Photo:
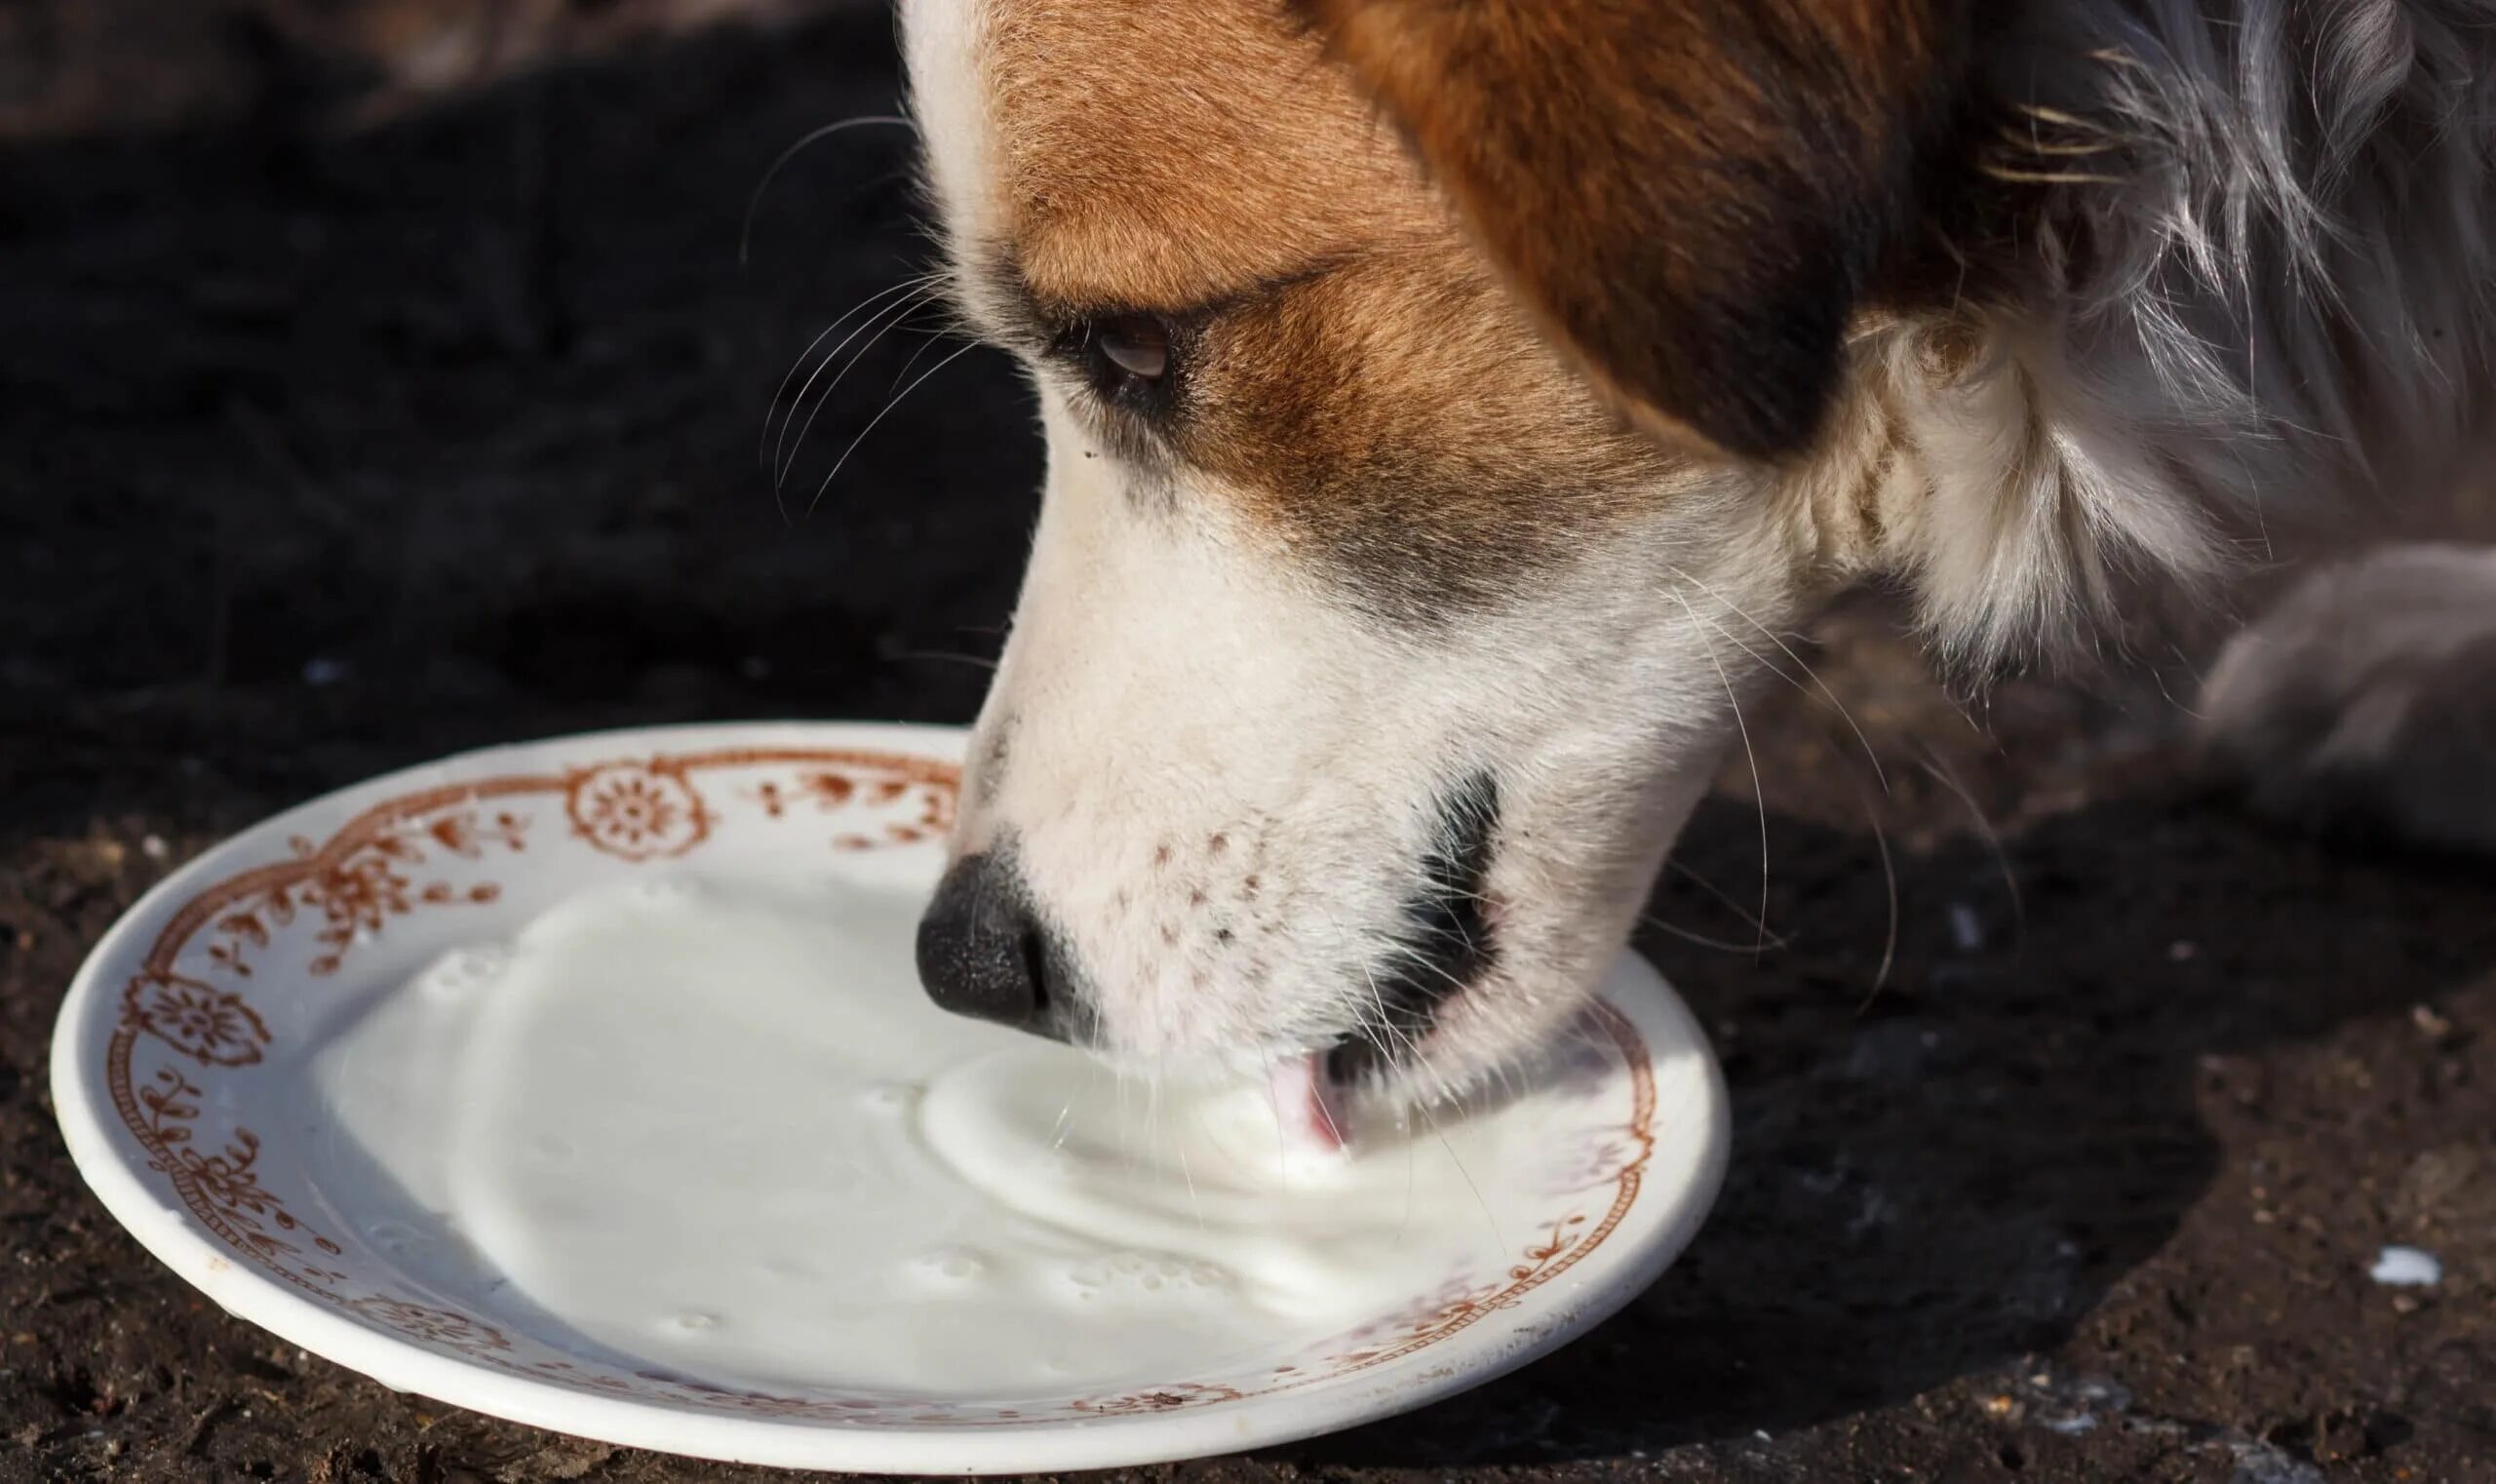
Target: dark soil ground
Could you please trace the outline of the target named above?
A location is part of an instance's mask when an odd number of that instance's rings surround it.
[[[309,127],[284,97],[222,122],[101,142],[28,142],[0,157],[0,1479],[721,1480],[767,1476],[558,1438],[397,1395],[225,1317],[141,1252],[86,1194],[55,1133],[43,1061],[58,995],[88,946],[147,883],[223,833],[313,793],[462,746],[608,724],[764,715],[966,720],[1010,600],[1038,464],[1027,406],[999,358],[968,355],[886,417],[807,519],[797,512],[922,343],[904,334],[854,372],[805,447],[785,524],[753,449],[772,388],[818,326],[915,263],[899,131],[859,130],[815,146],[774,185],[739,269],[739,215],[771,157],[814,124],[893,105],[888,22],[870,12],[773,38],[717,34],[517,80],[352,137]],[[2483,866],[2335,852],[2246,820],[2182,767],[2154,695],[2086,699],[2040,683],[2009,684],[1970,721],[1870,607],[1831,623],[1817,658],[1880,756],[1886,794],[1845,725],[1799,688],[1758,720],[1774,946],[1742,919],[1762,872],[1747,770],[1699,815],[1646,943],[1714,1031],[1737,1102],[1737,1150],[1722,1206],[1686,1260],[1623,1315],[1526,1373],[1424,1414],[1293,1448],[1144,1473],[1227,1484],[1297,1479],[2496,1480],[2496,876]],[[2442,1283],[2396,1290],[2366,1275],[2385,1242],[2433,1250]]]

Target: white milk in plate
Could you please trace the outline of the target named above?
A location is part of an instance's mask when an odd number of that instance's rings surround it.
[[[673,876],[579,895],[504,941],[452,953],[376,1002],[318,1052],[315,1070],[342,1157],[405,1195],[404,1212],[366,1233],[394,1249],[455,1248],[455,1265],[611,1355],[725,1385],[866,1388],[939,1398],[1012,1398],[1184,1375],[1256,1352],[1285,1353],[1408,1305],[1460,1271],[1501,1271],[1534,1233],[1504,1229],[1467,1172],[1532,1166],[1522,1105],[1330,1154],[1288,1144],[1268,1086],[1186,1086],[1122,1079],[1079,1052],[943,1014],[923,998],[910,957],[916,899]]]

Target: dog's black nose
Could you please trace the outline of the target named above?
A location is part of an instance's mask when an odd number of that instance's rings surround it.
[[[1044,929],[1026,904],[1026,896],[1010,863],[985,852],[958,860],[947,873],[918,923],[916,947],[917,969],[927,994],[939,1007],[955,1013],[1048,1034],[1053,951]]]

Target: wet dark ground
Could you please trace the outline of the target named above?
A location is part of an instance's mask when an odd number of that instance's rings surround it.
[[[893,106],[887,22],[869,14],[768,41],[727,34],[522,81],[350,137],[275,110],[181,133],[0,154],[0,1479],[710,1480],[767,1476],[561,1439],[394,1394],[227,1318],[142,1254],[85,1193],[56,1136],[42,1069],[57,998],[85,949],[147,883],[223,833],[313,793],[462,746],[618,723],[783,715],[967,720],[1012,594],[1038,464],[1028,407],[999,357],[970,353],[897,406],[805,516],[818,483],[927,343],[903,331],[852,372],[803,447],[784,521],[755,455],[764,407],[815,329],[916,265],[900,131],[864,128],[818,144],[773,185],[740,270],[739,216],[769,160],[815,124]],[[1759,719],[1773,945],[1742,918],[1762,870],[1747,770],[1699,815],[1646,942],[1715,1034],[1737,1103],[1736,1155],[1722,1206],[1686,1260],[1618,1319],[1524,1374],[1418,1416],[1271,1453],[1142,1473],[1209,1481],[1419,1478],[2496,1480],[2496,876],[2483,866],[2331,851],[2243,819],[2180,764],[2153,699],[2011,683],[1982,709],[1953,706],[1871,607],[1829,624],[1815,658],[1865,728],[1887,791],[1844,724],[1799,688]],[[2366,1276],[2379,1246],[2397,1240],[2442,1259],[2439,1286],[2394,1290]]]

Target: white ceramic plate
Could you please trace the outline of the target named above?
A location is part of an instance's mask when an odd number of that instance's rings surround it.
[[[1228,1452],[1316,1434],[1423,1405],[1510,1370],[1592,1326],[1646,1286],[1691,1238],[1717,1191],[1727,1152],[1727,1102],[1705,1042],[1682,1006],[1643,963],[1625,962],[1587,1024],[1601,1059],[1591,1096],[1564,1101],[1536,1132],[1550,1156],[1535,1170],[1486,1173],[1484,1200],[1524,1240],[1496,1263],[1287,1350],[1177,1373],[1107,1393],[1033,1397],[866,1392],[725,1384],[593,1344],[488,1282],[412,1259],[405,1226],[374,1221],[369,1192],[341,1170],[312,1081],[316,1050],[348,1014],[456,946],[501,935],[573,893],[684,864],[744,874],[807,871],[884,895],[932,887],[953,812],[961,735],[952,730],[838,724],[750,724],[613,733],[478,752],[375,780],[298,807],[207,852],[149,893],[99,943],[73,984],[58,1024],[52,1081],[68,1150],[107,1208],[154,1254],[231,1312],[388,1386],[515,1421],[626,1445],[784,1466],[939,1474],[1105,1467]]]

